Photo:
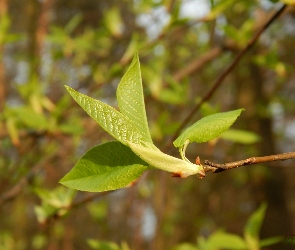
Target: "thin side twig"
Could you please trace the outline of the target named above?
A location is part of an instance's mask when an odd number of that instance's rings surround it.
[[[289,153],[285,153],[273,155],[258,157],[252,157],[242,160],[234,162],[226,163],[221,164],[213,163],[207,160],[204,161],[207,166],[204,166],[204,168],[205,172],[209,172],[218,173],[227,170],[240,167],[247,165],[250,165],[262,163],[276,161],[282,161],[295,158],[295,152],[287,152]]]
[[[40,162],[34,166],[32,168],[27,175],[23,176],[15,185],[11,187],[7,190],[2,193],[0,193],[0,207],[7,202],[13,201],[16,198],[23,192],[25,188],[31,181],[34,177],[43,167],[47,162],[51,160],[53,156],[47,156],[49,157],[44,157],[44,159]]]
[[[281,15],[286,8],[288,6],[285,4],[275,12],[270,18],[260,29],[257,33],[248,43],[245,48],[238,53],[235,58],[232,62],[217,79],[213,86],[209,90],[202,98],[200,102],[196,105],[186,117],[183,121],[172,139],[173,142],[176,138],[177,138],[181,131],[188,123],[192,118],[194,114],[198,111],[202,104],[211,98],[211,97],[216,91],[220,86],[226,77],[234,68],[245,54],[249,51],[258,40],[261,35],[273,22],[275,20]]]
[[[62,210],[67,210],[65,211],[69,212],[91,202],[96,199],[101,198],[112,192],[113,192],[113,190],[111,191],[107,191],[99,193],[95,193],[87,194],[82,198],[78,200],[72,202],[70,205],[61,207],[57,209],[54,213],[49,216],[43,221],[42,220],[42,225],[46,225],[48,226],[51,221],[52,223],[52,220],[56,220],[59,219],[64,216],[64,213],[60,214],[61,209]]]
[[[215,47],[211,49],[207,53],[196,59],[192,61],[187,65],[183,68],[182,68],[174,74],[173,75],[173,79],[176,81],[180,81],[184,78],[194,73],[207,63],[209,62],[218,56],[222,52],[222,48],[220,47]]]

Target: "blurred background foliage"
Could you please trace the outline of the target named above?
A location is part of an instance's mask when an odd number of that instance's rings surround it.
[[[216,249],[208,243],[217,237],[231,237],[223,232],[241,236],[251,214],[264,202],[268,204],[260,235],[262,239],[274,236],[286,237],[295,232],[295,169],[293,160],[245,167],[214,175],[210,174],[202,180],[192,177],[186,179],[170,178],[168,173],[156,170],[146,172],[135,186],[113,192],[94,194],[73,191],[61,186],[58,181],[90,147],[111,139],[70,97],[63,88],[65,84],[116,107],[115,90],[135,51],[139,50],[149,125],[155,144],[165,152],[178,156],[178,152],[169,142],[180,124],[227,66],[258,30],[283,3],[278,1],[258,0],[235,1],[231,0],[61,0],[1,0],[0,5],[0,217],[0,249],[67,249]],[[191,122],[211,113],[241,108],[246,109],[231,131],[208,143],[190,145],[186,156],[193,161],[197,157],[215,162],[229,162],[252,156],[261,156],[294,150],[295,140],[295,49],[295,9],[290,5],[281,17],[276,20],[262,35],[259,41],[245,56],[207,103],[192,117]],[[292,249],[291,245],[281,242],[270,249]],[[203,241],[208,238],[207,245]]]

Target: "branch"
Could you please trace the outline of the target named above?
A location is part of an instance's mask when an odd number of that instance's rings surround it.
[[[233,61],[217,79],[213,86],[209,90],[202,98],[200,102],[194,107],[184,120],[178,129],[175,133],[174,137],[172,139],[173,141],[177,138],[181,131],[188,123],[193,116],[199,109],[203,103],[210,99],[211,97],[216,91],[220,86],[226,77],[234,68],[245,54],[250,50],[257,41],[261,35],[270,25],[275,20],[279,17],[286,8],[288,6],[285,4],[275,12],[271,17],[260,29],[257,33],[248,43],[245,48],[238,53]]]
[[[244,160],[233,162],[228,163],[220,164],[213,163],[207,160],[205,160],[205,164],[208,166],[204,166],[204,168],[205,172],[209,172],[212,171],[213,173],[217,173],[222,172],[226,170],[232,169],[247,165],[258,164],[267,162],[278,161],[282,161],[295,158],[295,152],[288,152],[290,153],[285,153],[267,156],[257,157],[251,157]]]
[[[41,162],[37,163],[36,165],[32,167],[30,171],[24,176],[15,184],[7,190],[6,191],[2,190],[0,190],[4,193],[0,193],[0,208],[4,203],[12,201],[16,198],[24,191],[26,186],[31,183],[31,182],[34,178],[34,176],[38,174],[38,172],[42,169],[44,165],[51,161],[54,157],[53,155],[49,155],[49,156],[44,157]]]
[[[0,195],[0,207],[5,203],[11,201],[17,197],[24,189],[24,187],[28,184],[29,180],[29,177],[27,176],[25,176],[14,186],[9,190],[3,194]]]
[[[208,62],[215,58],[222,52],[222,48],[218,47],[217,47],[210,49],[207,53],[189,63],[188,65],[178,71],[173,75],[173,79],[176,81],[180,81],[185,77],[190,75],[194,73],[198,70]]]
[[[104,197],[106,195],[115,191],[113,190],[109,191],[106,191],[98,193],[91,193],[88,195],[86,195],[82,198],[76,201],[72,201],[74,202],[69,206],[66,208],[69,210],[75,208],[77,208],[83,205],[93,201],[94,200],[98,198]]]
[[[74,209],[81,207],[86,204],[91,202],[96,199],[103,197],[108,194],[114,191],[114,190],[110,191],[107,191],[99,193],[95,193],[87,194],[83,197],[80,199],[76,201],[73,201],[70,205],[61,207],[57,209],[54,213],[47,217],[41,224],[44,226],[49,226],[51,221],[52,222],[55,221],[59,219],[64,216],[64,213],[60,214],[59,212],[62,210],[66,210],[67,212],[67,213],[73,210]]]

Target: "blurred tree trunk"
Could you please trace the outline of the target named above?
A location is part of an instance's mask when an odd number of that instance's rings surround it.
[[[261,141],[257,148],[257,155],[261,156],[275,154],[275,141],[272,129],[272,120],[268,112],[269,101],[263,90],[264,85],[268,83],[264,81],[262,73],[258,67],[258,66],[250,62],[250,57],[249,60],[241,67],[234,72],[235,81],[237,85],[237,105],[246,109],[245,114],[241,118],[242,120],[244,116],[244,128],[254,131],[261,136]],[[273,167],[268,165],[268,170],[269,174],[261,176],[258,180],[251,181],[252,196],[258,205],[265,201],[267,202],[268,207],[261,234],[262,238],[270,237],[278,235],[285,236],[290,234],[289,218],[286,206],[286,202],[283,194],[286,192],[284,171],[280,168]],[[283,249],[281,248],[287,249],[285,245],[279,244],[281,245],[272,246],[272,249]]]
[[[39,61],[40,61],[38,45],[37,40],[37,31],[39,22],[36,20],[39,20],[39,16],[40,10],[41,10],[39,1],[35,0],[29,0],[29,2],[27,6],[27,14],[29,19],[28,24],[27,30],[28,36],[28,51],[27,49],[29,63],[30,65],[29,77],[30,79],[33,74],[38,72]]]
[[[28,36],[29,40],[28,45],[28,56],[30,65],[30,69],[29,76],[37,74],[39,75],[41,62],[42,50],[44,50],[44,41],[49,29],[50,21],[50,14],[52,7],[54,3],[54,0],[46,0],[42,2],[35,0],[30,0],[28,6],[27,6],[29,22],[28,20]]]

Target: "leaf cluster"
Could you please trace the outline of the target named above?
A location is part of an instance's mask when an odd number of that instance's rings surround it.
[[[116,92],[119,111],[105,103],[78,92],[68,86],[65,86],[68,91],[73,98],[100,126],[117,140],[98,145],[89,150],[77,163],[74,167],[67,175],[62,178],[60,182],[68,187],[80,190],[98,192],[117,189],[124,187],[137,180],[142,174],[146,170],[150,167],[156,168],[170,172],[175,176],[184,178],[193,175],[198,174],[203,178],[205,174],[201,163],[193,164],[185,157],[185,152],[187,145],[191,142],[206,142],[217,137],[231,126],[240,114],[243,109],[227,112],[214,114],[206,117],[198,121],[187,129],[174,141],[174,145],[179,148],[182,159],[175,158],[162,152],[154,145],[150,134],[146,115],[139,59],[136,53],[131,64],[119,84]]]

